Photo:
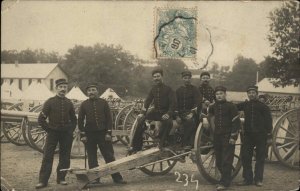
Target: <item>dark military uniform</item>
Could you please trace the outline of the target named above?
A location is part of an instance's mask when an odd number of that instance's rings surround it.
[[[73,105],[71,101],[68,98],[56,96],[47,100],[44,105],[43,109],[38,118],[38,123],[47,133],[46,141],[44,149],[44,154],[40,171],[39,176],[39,182],[47,185],[52,169],[55,148],[59,142],[59,162],[57,168],[57,182],[64,181],[66,175],[66,171],[60,173],[60,169],[66,169],[70,167],[70,156],[71,148],[73,137],[73,132],[76,127],[77,121]],[[49,123],[46,122],[47,117],[49,119]]]
[[[145,119],[157,121],[161,121],[162,125],[162,127],[160,130],[159,134],[160,142],[160,146],[164,146],[164,143],[166,138],[170,132],[170,131],[172,127],[172,117],[176,107],[176,98],[174,93],[172,89],[164,84],[159,84],[161,85],[155,85],[153,86],[144,103],[144,108],[145,106],[146,111],[142,111],[143,114],[146,114],[145,118],[138,121],[137,128],[135,134],[134,134],[132,143],[133,151],[138,151],[142,149],[143,139],[142,135],[145,129],[144,128],[144,123]],[[154,107],[153,111],[146,112],[153,101]],[[162,116],[167,113],[170,117],[168,120],[162,120]]]
[[[209,114],[215,116],[215,120],[214,121],[215,125],[214,134],[214,146],[216,157],[216,165],[219,170],[221,174],[220,184],[228,187],[231,182],[231,176],[232,166],[234,155],[235,145],[229,143],[230,138],[237,140],[238,135],[238,131],[240,127],[240,121],[238,113],[236,106],[232,103],[225,100],[223,101],[216,101],[209,109]]]
[[[243,175],[246,183],[252,183],[253,181],[258,182],[262,182],[263,180],[264,163],[265,157],[267,140],[268,136],[271,136],[272,126],[272,120],[271,113],[268,107],[263,103],[257,100],[250,100],[237,105],[239,111],[244,111],[245,118],[244,127],[244,136],[242,150]],[[256,155],[255,174],[253,178],[252,164],[253,150],[256,146]]]
[[[87,137],[86,148],[87,148],[89,168],[93,168],[98,167],[97,150],[97,145],[106,163],[111,163],[109,162],[115,161],[113,146],[111,141],[106,141],[105,136],[108,132],[111,136],[112,124],[112,118],[109,106],[107,102],[103,99],[99,98],[89,99],[83,102],[80,107],[78,119],[78,124],[79,128],[83,135]],[[116,183],[123,179],[120,173],[115,173],[111,176]]]
[[[210,85],[206,84],[201,84],[199,87],[199,91],[201,95],[202,93],[203,99],[203,101],[207,100],[211,102],[212,103],[215,99],[214,90]]]
[[[179,87],[176,91],[177,103],[177,107],[178,115],[181,119],[184,132],[183,139],[183,144],[184,146],[188,146],[193,144],[194,136],[193,132],[194,134],[196,127],[196,123],[195,119],[196,115],[196,111],[191,111],[191,110],[196,108],[200,105],[202,100],[202,96],[200,95],[199,91],[196,87],[192,85],[187,85],[189,86],[183,86]],[[191,113],[193,113],[193,118],[189,119],[185,117]]]

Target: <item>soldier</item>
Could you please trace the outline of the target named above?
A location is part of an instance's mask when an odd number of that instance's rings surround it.
[[[191,77],[192,75],[190,71],[184,71],[183,73],[182,71],[183,86],[179,87],[176,91],[177,103],[177,110],[178,116],[177,114],[176,120],[178,124],[182,124],[184,132],[183,133],[183,145],[187,151],[191,149],[193,145],[194,135],[196,127],[196,121],[195,117],[197,113],[197,107],[201,104],[202,98],[197,87],[193,86],[191,83]]]
[[[132,144],[132,148],[130,148],[129,153],[133,153],[141,150],[143,142],[143,136],[145,119],[159,121],[161,121],[162,125],[160,129],[159,136],[160,140],[159,147],[161,148],[166,145],[165,141],[170,132],[173,123],[172,120],[173,114],[176,107],[176,101],[175,94],[171,88],[163,83],[162,76],[163,78],[163,70],[158,68],[153,70],[152,74],[154,85],[150,91],[144,103],[144,107],[142,111],[138,116],[138,122],[136,131],[133,137]],[[153,110],[147,112],[149,106],[153,102],[154,106]]]
[[[213,105],[209,107],[209,118],[214,115],[214,123],[215,127],[214,132],[214,146],[216,158],[216,165],[221,174],[220,184],[217,185],[217,190],[225,190],[230,185],[231,181],[231,177],[232,165],[234,157],[235,143],[238,137],[238,131],[240,128],[240,121],[238,112],[236,107],[233,103],[226,101],[226,88],[222,86],[217,86],[215,90],[216,101]]]
[[[87,95],[90,97],[82,103],[79,110],[78,121],[78,126],[81,133],[81,139],[85,144],[87,150],[88,158],[88,162],[89,168],[93,168],[98,167],[97,150],[97,145],[106,163],[111,163],[109,162],[115,161],[114,152],[112,144],[112,139],[111,135],[112,131],[112,118],[109,106],[107,102],[103,99],[99,98],[97,85],[95,83],[91,83],[86,87]],[[124,181],[120,173],[115,173],[111,175],[114,182],[118,184],[126,184],[126,181]],[[100,183],[100,177],[93,182],[94,183]]]
[[[244,136],[242,149],[242,153],[243,175],[244,181],[238,185],[242,186],[249,185],[253,184],[253,179],[256,186],[262,186],[265,156],[267,143],[270,143],[272,139],[271,130],[272,132],[272,120],[271,113],[268,107],[263,103],[258,100],[258,90],[257,86],[250,86],[247,90],[247,94],[250,101],[244,102],[237,105],[239,111],[243,111],[245,116],[244,129]],[[253,178],[252,164],[252,160],[254,147],[256,147],[256,153],[255,174]]]
[[[213,103],[215,98],[214,89],[209,85],[210,77],[210,73],[205,71],[206,72],[202,72],[200,76],[201,84],[199,87],[200,94],[203,96],[202,105],[202,112],[205,114],[207,114],[207,109],[209,105],[209,104]]]
[[[36,186],[37,189],[42,188],[47,186],[49,178],[51,174],[52,168],[55,149],[59,142],[59,162],[57,168],[57,183],[63,185],[67,185],[67,182],[65,181],[66,171],[62,172],[61,173],[60,169],[66,169],[70,167],[70,158],[71,148],[73,137],[73,132],[76,127],[77,121],[73,105],[71,101],[65,97],[68,87],[68,82],[64,79],[59,79],[55,81],[56,87],[57,95],[53,97],[48,99],[44,104],[42,112],[39,114],[38,121],[39,124],[47,133],[46,141],[44,149],[44,153],[41,167],[39,175],[39,182]],[[49,119],[49,123],[45,120],[48,118]]]

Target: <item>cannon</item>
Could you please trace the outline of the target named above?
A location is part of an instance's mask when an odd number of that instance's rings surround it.
[[[81,190],[89,186],[91,182],[98,178],[126,170],[131,170],[138,169],[148,175],[152,176],[163,175],[171,171],[176,164],[178,160],[180,160],[184,157],[190,156],[191,160],[196,163],[199,170],[203,177],[210,182],[216,183],[220,178],[220,173],[216,167],[214,150],[213,145],[213,138],[212,133],[207,129],[210,129],[207,120],[204,119],[197,128],[194,144],[194,149],[190,150],[185,150],[176,142],[164,148],[158,148],[158,141],[155,136],[151,127],[151,123],[147,124],[147,128],[143,135],[143,150],[136,153],[93,169],[82,169],[78,168],[62,169],[76,176],[78,181],[78,185]],[[240,139],[236,142],[235,157],[232,168],[232,177],[235,177],[238,173],[241,167],[240,152]],[[135,119],[130,132],[130,143],[137,127],[137,119]],[[175,140],[177,140],[177,135],[175,130],[174,132]],[[175,124],[173,128],[177,128]]]

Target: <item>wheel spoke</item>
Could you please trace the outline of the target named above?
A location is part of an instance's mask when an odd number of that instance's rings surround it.
[[[297,145],[295,144],[282,158],[286,161],[293,155],[297,148]]]
[[[152,165],[152,167],[151,171],[153,172],[154,171],[155,163]]]
[[[299,140],[299,139],[291,137],[276,137],[276,139],[281,139],[294,140],[296,141]]]
[[[280,125],[281,129],[285,131],[293,136],[294,136],[294,133],[290,131],[283,126],[281,124],[281,127]]]
[[[289,142],[287,143],[286,143],[277,147],[278,149],[286,147],[294,144],[294,142]]]
[[[209,150],[211,151],[204,157],[202,161],[203,163],[203,165],[206,161],[214,152],[213,150]]]
[[[35,143],[37,144],[38,143],[42,140],[43,140],[46,135],[43,135],[42,137],[38,139]]]

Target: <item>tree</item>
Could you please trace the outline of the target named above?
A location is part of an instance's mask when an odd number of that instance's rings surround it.
[[[295,1],[288,1],[284,2],[283,6],[271,12],[269,17],[271,21],[270,28],[270,33],[268,37],[270,44],[274,49],[272,58],[267,60],[269,62],[271,61],[270,69],[273,71],[270,73],[271,77],[279,79],[280,85],[284,86],[291,84],[298,85],[300,81],[300,63],[299,65],[300,51],[299,49],[300,45],[299,41],[300,29],[300,22],[299,15],[300,17],[299,3]]]
[[[1,51],[1,62],[4,63],[15,63],[17,60],[20,64],[25,63],[58,63],[58,62],[60,59],[60,57],[58,53],[56,52],[47,52],[43,49],[35,49],[37,50],[25,49],[27,50],[22,50],[19,52],[15,50],[5,50]]]
[[[188,68],[187,67],[185,63],[181,60],[177,59],[161,59],[159,60],[158,61],[158,66],[159,66],[163,69],[164,75],[163,79],[165,83],[166,84],[172,87],[173,90],[176,90],[182,83],[181,72]]]
[[[134,75],[133,73],[135,65],[133,64],[135,57],[123,50],[121,46],[117,46],[101,44],[96,44],[93,46],[85,46],[77,45],[73,48],[69,49],[67,54],[65,56],[65,60],[63,60],[61,65],[64,70],[71,76],[70,81],[77,84],[79,86],[84,89],[89,82],[97,82],[103,92],[107,87],[115,87],[115,91],[119,93],[124,91],[129,88],[130,84],[132,80],[131,79]]]
[[[224,83],[224,84],[229,90],[236,91],[245,91],[245,90],[247,86],[256,84],[256,75],[258,70],[258,66],[253,59],[249,58],[246,58],[242,56],[238,56],[235,60],[234,67],[233,65],[232,72],[228,73],[228,75],[227,79]]]

